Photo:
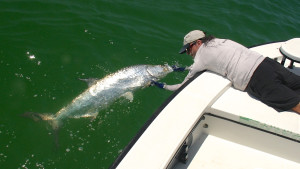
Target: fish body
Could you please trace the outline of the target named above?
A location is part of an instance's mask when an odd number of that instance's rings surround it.
[[[69,118],[92,117],[97,117],[98,111],[106,107],[111,103],[122,96],[126,95],[131,96],[133,91],[139,88],[148,86],[151,82],[151,80],[158,80],[174,70],[168,65],[137,65],[122,69],[99,80],[94,82],[91,86],[78,96],[72,100],[72,102],[58,111],[55,115],[43,114],[35,114],[35,116],[39,116],[42,120],[48,120],[54,129],[58,129],[62,124],[64,119]]]

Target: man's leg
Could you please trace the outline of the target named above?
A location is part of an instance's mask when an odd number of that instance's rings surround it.
[[[300,103],[298,104],[294,107],[293,106],[292,110],[298,113],[299,115],[300,113]]]

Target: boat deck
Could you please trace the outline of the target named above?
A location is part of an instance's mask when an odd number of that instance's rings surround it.
[[[272,169],[277,168],[284,169],[288,168],[289,169],[299,169],[299,163],[294,162],[262,151],[243,145],[210,135],[205,139],[205,140],[198,151],[196,155],[188,166],[187,168],[185,163],[177,166],[176,169],[180,168],[199,169],[199,168],[204,169],[220,168],[224,169],[228,168],[229,169]]]

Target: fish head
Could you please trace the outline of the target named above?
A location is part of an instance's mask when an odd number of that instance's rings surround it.
[[[159,79],[164,77],[168,74],[173,71],[172,67],[166,64],[167,65],[150,65],[147,67],[147,71],[150,75],[156,79]]]

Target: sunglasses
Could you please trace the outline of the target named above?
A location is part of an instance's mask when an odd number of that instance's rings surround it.
[[[190,45],[186,50],[187,53],[190,53],[190,51],[194,44],[195,46],[196,42],[197,41],[190,43]]]

